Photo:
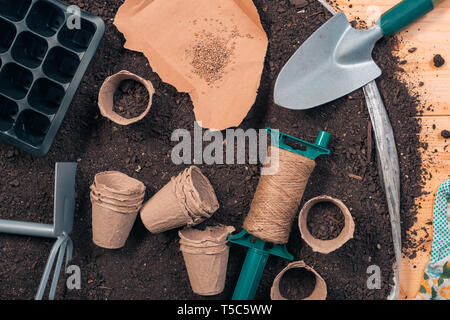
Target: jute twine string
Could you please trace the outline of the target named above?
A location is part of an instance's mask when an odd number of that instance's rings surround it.
[[[244,229],[248,232],[262,240],[278,244],[284,244],[288,242],[291,226],[296,214],[310,175],[314,169],[315,165],[315,161],[301,155],[282,149],[278,148],[279,157],[278,170],[274,175],[262,175],[259,182],[250,210],[244,222]],[[277,159],[272,159],[263,167],[270,167],[273,161],[277,161]],[[274,146],[269,146],[268,155],[272,154],[272,148],[277,148]]]

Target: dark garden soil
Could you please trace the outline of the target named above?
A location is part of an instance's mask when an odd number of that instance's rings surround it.
[[[118,90],[114,93],[114,105],[113,110],[117,113],[123,117],[128,119],[137,117],[143,113],[147,108],[149,101],[149,94],[145,86],[138,82],[133,80],[125,80],[120,83]]]
[[[70,0],[69,2],[102,17],[107,24],[105,37],[80,87],[54,144],[47,156],[37,159],[4,143],[0,143],[0,218],[52,223],[54,166],[57,161],[78,161],[76,214],[72,238],[74,242],[74,264],[80,265],[82,275],[82,289],[69,291],[61,283],[57,299],[198,299],[191,289],[178,243],[177,229],[156,236],[149,233],[138,218],[125,247],[119,250],[105,250],[92,244],[89,187],[96,173],[107,170],[119,170],[144,182],[147,187],[147,200],[187,166],[174,165],[169,156],[176,143],[170,141],[171,132],[179,127],[193,130],[193,107],[188,94],[178,92],[155,74],[142,54],[125,50],[123,37],[112,24],[115,13],[124,0]],[[324,278],[328,287],[328,299],[385,299],[390,290],[394,257],[388,209],[378,173],[375,148],[369,124],[369,116],[361,90],[323,106],[306,111],[294,111],[281,108],[273,103],[273,86],[280,69],[295,51],[330,15],[316,0],[298,1],[298,9],[288,1],[254,0],[270,41],[260,88],[255,104],[240,127],[244,129],[268,126],[309,141],[314,141],[319,130],[325,130],[333,134],[330,143],[331,155],[318,158],[316,168],[309,181],[302,202],[323,194],[341,199],[350,209],[355,221],[355,236],[340,249],[327,255],[315,253],[302,241],[295,222],[287,247],[297,260],[303,260]],[[419,134],[420,124],[417,119],[419,104],[394,72],[401,72],[398,59],[391,54],[396,48],[396,39],[380,41],[373,54],[383,70],[383,76],[377,80],[394,128],[400,160],[402,191],[401,216],[405,254],[411,254],[406,232],[415,220],[414,199],[421,194],[422,178]],[[33,299],[53,241],[48,240],[0,234],[0,299]],[[98,91],[104,79],[124,68],[152,81],[156,91],[150,113],[141,122],[125,127],[116,125],[101,116],[97,106]],[[259,177],[259,165],[198,165],[214,186],[222,208],[199,227],[221,223],[235,226],[239,230],[248,211]],[[232,245],[226,287],[218,298],[230,299],[245,256],[245,249]],[[283,259],[271,257],[268,262],[255,298],[268,300],[273,278],[288,264]],[[366,289],[367,267],[374,264],[382,270],[382,286],[380,290]],[[291,286],[298,286],[293,279]]]
[[[450,138],[450,131],[448,130],[444,130],[441,132],[441,136],[446,139]]]
[[[314,273],[310,271],[303,268],[294,268],[286,271],[280,281],[279,288],[281,295],[286,298],[290,300],[298,300],[303,299],[310,296],[314,289],[316,284],[316,281]]]
[[[331,203],[327,202],[318,203],[312,207],[308,214],[307,221],[307,225],[308,229],[313,237],[322,240],[330,240],[338,237],[344,226],[344,216],[340,210],[337,206]]]
[[[439,68],[445,64],[445,60],[444,59],[440,54],[436,54],[433,59],[433,62],[435,67]]]

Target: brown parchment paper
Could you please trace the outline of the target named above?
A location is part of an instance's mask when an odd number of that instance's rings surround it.
[[[114,23],[126,39],[125,48],[136,51],[143,52],[148,59],[154,71],[158,73],[162,80],[174,86],[178,91],[189,93],[193,102],[196,121],[204,128],[220,130],[239,125],[247,114],[254,102],[259,85],[268,43],[267,37],[262,27],[257,10],[251,0],[126,0],[117,13]],[[199,74],[193,64],[196,49],[203,41],[212,37],[226,43],[228,58],[218,79],[211,81]]]

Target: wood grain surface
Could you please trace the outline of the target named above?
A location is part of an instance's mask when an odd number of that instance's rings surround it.
[[[410,299],[415,297],[418,290],[423,272],[428,262],[431,249],[432,237],[432,226],[426,223],[432,221],[434,199],[435,193],[440,183],[450,176],[450,139],[445,140],[441,135],[442,129],[450,130],[450,0],[444,0],[431,12],[398,34],[401,39],[398,54],[402,60],[408,61],[403,67],[407,72],[402,76],[409,85],[411,92],[418,92],[423,106],[421,141],[428,142],[428,149],[423,152],[423,166],[427,168],[432,175],[427,181],[425,189],[429,193],[416,200],[421,206],[417,214],[418,220],[412,230],[418,233],[409,235],[418,239],[417,256],[413,259],[403,258],[402,264],[401,299]],[[373,24],[381,14],[399,2],[395,0],[337,0],[336,7],[341,11],[345,12],[350,21],[358,17],[369,25]],[[447,62],[440,68],[434,67],[433,58],[435,54],[441,54]],[[408,52],[412,48],[418,48],[414,53]],[[425,250],[419,250],[422,245]]]

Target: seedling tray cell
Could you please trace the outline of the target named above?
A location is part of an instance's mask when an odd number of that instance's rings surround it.
[[[67,5],[56,0],[0,0],[0,139],[5,141],[35,156],[43,156],[48,152],[67,112],[71,102],[84,74],[98,47],[105,31],[105,24],[100,18],[80,10],[80,28],[72,28],[77,24],[67,23],[77,19]]]

